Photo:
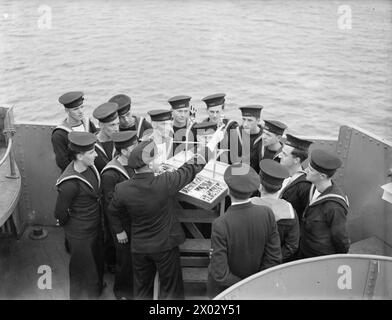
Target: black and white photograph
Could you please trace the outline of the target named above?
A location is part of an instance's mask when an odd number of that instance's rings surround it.
[[[0,0],[0,300],[114,300],[143,301],[142,316],[187,317],[199,315],[237,316],[252,315],[241,300],[392,300],[392,0]],[[193,309],[183,306],[193,302]]]

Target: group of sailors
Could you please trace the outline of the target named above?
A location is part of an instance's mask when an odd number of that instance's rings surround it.
[[[347,198],[331,178],[342,164],[338,156],[325,150],[314,149],[309,156],[310,141],[285,133],[288,126],[278,120],[261,120],[262,105],[249,105],[241,107],[242,123],[224,118],[225,94],[214,94],[203,98],[209,117],[200,122],[195,122],[195,113],[190,96],[176,96],[168,100],[170,108],[149,111],[150,123],[146,118],[133,115],[130,96],[118,94],[94,109],[93,116],[98,122],[98,128],[83,112],[83,92],[68,92],[58,98],[68,116],[52,132],[52,142],[56,163],[62,172],[56,184],[58,193],[54,215],[64,229],[66,250],[70,253],[69,274],[71,299],[95,299],[100,296],[105,285],[103,280],[104,266],[115,275],[113,291],[117,299],[152,299],[155,273],[159,273],[160,299],[184,299],[184,288],[181,269],[179,245],[185,241],[185,234],[177,215],[181,207],[175,195],[194,179],[209,160],[219,160],[229,165],[224,174],[230,197],[226,203],[226,212],[211,224],[211,249],[208,282],[208,292],[211,297],[244,278],[272,266],[297,259],[348,252],[349,244],[346,223],[349,207]],[[192,157],[177,170],[158,174],[160,165],[176,153],[192,151]]]

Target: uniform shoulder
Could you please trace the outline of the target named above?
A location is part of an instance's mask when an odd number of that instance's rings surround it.
[[[115,189],[115,191],[119,193],[123,193],[126,192],[126,191],[128,187],[131,182],[130,180],[127,180],[120,182],[116,184]]]
[[[62,181],[57,185],[58,189],[62,190],[63,192],[70,193],[77,191],[79,181],[76,179],[66,179]]]
[[[326,211],[331,212],[340,212],[345,214],[343,215],[347,215],[348,211],[348,208],[344,200],[336,199],[331,200],[333,201],[325,201],[324,203],[324,207]]]
[[[109,167],[110,168],[104,168],[101,173],[101,177],[102,179],[115,177],[119,176],[119,173],[117,169]]]
[[[57,127],[52,130],[52,138],[67,138],[68,136],[68,132],[65,130],[61,128]]]

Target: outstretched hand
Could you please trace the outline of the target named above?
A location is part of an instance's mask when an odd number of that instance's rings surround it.
[[[118,242],[122,244],[126,244],[128,241],[127,233],[125,231],[121,231],[123,232],[116,234]]]

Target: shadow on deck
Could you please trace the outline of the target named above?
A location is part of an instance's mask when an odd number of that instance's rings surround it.
[[[69,256],[66,252],[64,246],[64,233],[62,227],[51,227],[45,226],[44,228],[48,231],[48,235],[45,239],[39,240],[33,240],[28,237],[33,227],[27,227],[21,238],[17,240],[13,237],[2,237],[0,233],[0,300],[69,300],[69,279],[68,274]],[[41,290],[38,286],[38,281],[43,274],[38,272],[39,267],[44,265],[49,266],[52,272],[52,289]],[[116,300],[113,293],[114,275],[106,272],[104,275],[104,280],[107,285],[99,299],[100,300]],[[187,300],[199,299],[204,300],[208,299],[204,291],[192,285],[192,284],[185,284],[185,295]],[[184,276],[185,277],[196,276],[192,273]]]
[[[0,299],[56,300],[69,299],[69,287],[68,272],[69,256],[66,252],[64,246],[64,234],[62,228],[58,227],[44,227],[48,232],[48,237],[42,240],[31,240],[28,235],[32,229],[28,227],[19,241],[12,238],[0,238]],[[43,275],[38,273],[38,268],[43,265],[51,266],[52,274],[52,289],[42,290],[38,288],[38,279]],[[114,278],[113,274],[105,273],[104,278],[107,285],[99,299],[106,300],[111,300],[115,299],[112,291]]]

